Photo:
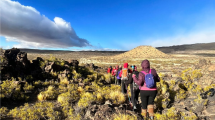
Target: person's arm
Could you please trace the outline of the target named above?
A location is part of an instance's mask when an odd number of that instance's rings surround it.
[[[142,86],[144,83],[145,79],[145,75],[144,74],[140,72],[137,80],[136,75],[133,75],[132,77],[134,81],[137,85]]]
[[[133,72],[130,68],[129,71],[129,73],[132,73]]]
[[[122,75],[122,71],[121,69],[119,76],[120,78]]]
[[[152,69],[152,72],[154,76],[154,80],[157,82],[160,82],[160,78],[157,73],[155,69]]]

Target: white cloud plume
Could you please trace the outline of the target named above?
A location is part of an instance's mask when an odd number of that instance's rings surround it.
[[[215,30],[213,31],[204,31],[194,32],[192,33],[179,35],[171,37],[158,39],[154,39],[153,41],[151,40],[147,40],[150,45],[154,47],[168,46],[177,45],[189,44],[202,43],[208,43],[215,42]],[[153,42],[150,42],[151,41]]]
[[[75,47],[80,47],[91,46],[89,42],[89,41],[86,40],[78,37],[68,21],[67,22],[61,18],[57,17],[54,18],[54,21],[52,21],[48,18],[45,16],[40,14],[35,8],[28,6],[26,6],[22,5],[18,2],[7,0],[0,0],[0,6],[1,4],[0,10],[1,28],[0,35],[5,37],[7,41],[15,41],[21,43],[13,47],[37,48],[42,47],[56,48]]]

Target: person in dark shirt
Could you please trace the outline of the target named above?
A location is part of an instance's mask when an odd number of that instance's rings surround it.
[[[125,82],[125,84],[127,87],[129,83],[130,84],[131,98],[133,106],[133,109],[135,110],[138,108],[136,106],[138,102],[138,97],[140,92],[139,87],[133,80],[132,75],[133,74],[135,74],[137,77],[139,73],[137,70],[137,67],[136,66],[132,66],[132,71],[133,71],[131,75],[129,75],[129,80]]]
[[[119,75],[122,69],[122,66],[120,65],[118,70],[117,71],[116,75],[117,81],[117,85],[121,85],[121,77]]]

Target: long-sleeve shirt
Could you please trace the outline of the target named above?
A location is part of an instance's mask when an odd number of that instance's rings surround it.
[[[113,69],[112,71],[112,75],[115,76],[117,72],[118,69]]]
[[[138,80],[136,77],[132,77],[136,84],[140,86],[141,86],[140,90],[157,90],[157,89],[156,85],[154,88],[147,88],[146,85],[145,83],[144,85],[145,81],[145,74],[141,72],[140,71],[138,78]],[[155,69],[151,69],[151,74],[152,74],[155,81],[156,82],[160,82],[160,78],[157,73]]]

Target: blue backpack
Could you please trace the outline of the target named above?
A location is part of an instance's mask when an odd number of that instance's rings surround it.
[[[117,79],[121,79],[119,76],[119,75],[121,71],[120,69],[119,72],[118,70],[116,75]]]
[[[155,82],[152,74],[151,73],[151,68],[149,72],[150,73],[146,73],[143,71],[141,72],[145,74],[145,79],[146,87],[151,88],[155,87]]]

